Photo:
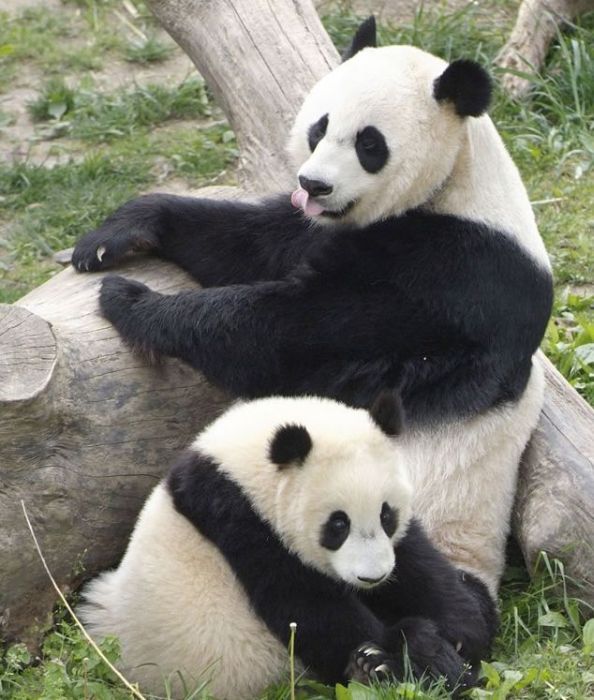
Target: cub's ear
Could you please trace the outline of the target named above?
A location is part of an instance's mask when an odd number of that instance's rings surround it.
[[[344,62],[352,57],[362,49],[368,47],[376,47],[377,45],[376,26],[375,17],[372,15],[361,23],[354,36],[349,47],[345,51],[342,56],[342,62]]]
[[[476,118],[486,111],[490,103],[492,91],[492,82],[488,73],[476,62],[469,60],[456,60],[450,64],[442,74],[434,81],[433,90],[433,96],[438,102],[445,101],[450,101],[454,106],[457,114],[462,117],[471,116]]]
[[[302,426],[294,424],[289,424],[278,428],[271,441],[269,447],[268,455],[271,461],[281,469],[295,465],[299,465],[303,464],[313,445],[310,435],[306,428]]]
[[[382,391],[374,401],[369,411],[371,417],[377,426],[388,436],[393,437],[401,434],[404,426],[404,411],[400,397],[391,391]]]

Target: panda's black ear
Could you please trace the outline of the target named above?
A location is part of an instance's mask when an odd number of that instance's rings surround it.
[[[278,428],[269,445],[269,458],[273,463],[278,465],[279,469],[283,469],[290,466],[303,464],[313,445],[310,435],[306,428],[300,425],[290,424]]]
[[[376,26],[375,17],[372,15],[361,23],[354,36],[349,47],[345,51],[342,56],[342,62],[344,62],[352,57],[362,49],[368,47],[376,47],[377,43]]]
[[[452,62],[440,76],[434,81],[433,90],[433,96],[438,101],[448,101],[452,102],[458,115],[462,117],[471,116],[476,118],[486,111],[490,103],[492,91],[492,81],[487,71],[474,61],[461,59]]]
[[[400,397],[395,393],[391,391],[382,391],[374,401],[369,411],[371,417],[378,427],[388,436],[393,437],[398,435],[402,432],[404,425],[404,411]]]

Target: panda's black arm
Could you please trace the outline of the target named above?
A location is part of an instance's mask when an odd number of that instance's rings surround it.
[[[440,313],[440,307],[420,309],[388,285],[369,285],[362,291],[355,285],[333,283],[332,277],[317,277],[306,270],[282,280],[193,291],[167,296],[150,291],[145,285],[118,277],[105,277],[100,296],[101,313],[114,325],[128,345],[151,356],[168,355],[184,360],[216,384],[236,396],[251,398],[273,394],[293,395],[322,394],[356,406],[368,406],[385,387],[400,387],[409,422],[477,413],[499,401],[513,399],[524,385],[531,359],[483,350],[479,344],[469,339],[461,324]],[[502,377],[510,377],[510,387],[503,386]]]
[[[375,589],[364,595],[364,600],[382,621],[395,623],[407,616],[417,616],[429,619],[436,623],[441,635],[451,643],[467,661],[475,665],[488,656],[498,624],[498,617],[494,603],[485,585],[472,575],[457,570],[431,543],[420,523],[413,518],[405,536],[396,546],[396,564],[394,574],[390,582]]]
[[[193,523],[196,528],[217,547],[226,560],[244,589],[252,608],[284,646],[289,644],[290,622],[297,622],[295,652],[304,664],[325,682],[333,683],[343,681],[350,655],[363,642],[371,640],[379,644],[384,643],[384,626],[351,590],[303,563],[283,545],[275,531],[256,512],[249,498],[235,481],[231,479],[207,456],[191,451],[179,460],[168,477],[168,485],[176,509]]]
[[[162,194],[151,194],[129,201],[107,218],[100,227],[84,235],[76,245],[72,258],[73,264],[78,271],[94,271],[114,266],[126,253],[137,250],[149,251],[182,267],[205,287],[277,279],[285,276],[320,238],[319,229],[291,206],[289,193],[253,203],[229,200],[210,200]]]
[[[363,405],[374,399],[381,388],[389,385],[390,364],[382,360],[386,344],[400,342],[401,347],[406,347],[407,335],[389,330],[384,317],[386,307],[392,317],[396,316],[395,305],[383,291],[364,295],[332,289],[330,285],[310,288],[297,279],[184,292],[174,295],[163,295],[153,292],[140,283],[113,276],[104,279],[100,297],[101,312],[116,328],[128,344],[149,356],[168,355],[182,359],[204,373],[209,380],[238,396],[249,398],[275,393],[282,394],[320,393]],[[433,329],[428,326],[425,333],[431,334]],[[381,358],[367,360],[375,354]]]

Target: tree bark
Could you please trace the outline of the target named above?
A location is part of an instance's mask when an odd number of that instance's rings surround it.
[[[83,579],[117,563],[144,498],[171,463],[176,452],[229,403],[230,398],[206,383],[199,374],[173,359],[151,368],[124,349],[115,330],[97,314],[96,294],[102,274],[79,275],[68,268],[12,306],[0,306],[0,603],[0,636],[34,640],[49,617],[55,597],[40,563],[22,515],[20,500],[24,500],[48,562],[60,586],[68,592]],[[242,178],[251,191],[278,190],[290,179],[282,151],[290,122],[307,90],[337,62],[337,55],[308,0],[229,0],[225,3],[202,0],[150,0],[158,19],[193,59],[225,109],[242,147]],[[566,558],[570,573],[591,578],[594,567],[594,525],[593,412],[549,366],[549,390],[544,414],[523,465],[515,520],[517,534],[529,563],[541,548],[564,556],[567,541],[577,546]],[[182,271],[163,262],[137,255],[120,271],[161,291],[172,292],[194,284]],[[204,196],[221,195],[210,188]],[[591,584],[586,595],[594,600]],[[238,194],[227,189],[224,196]]]

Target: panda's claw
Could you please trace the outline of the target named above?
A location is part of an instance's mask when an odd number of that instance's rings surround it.
[[[392,671],[389,666],[385,663],[383,663],[373,669],[373,673],[378,674],[382,674],[387,676],[391,676]]]
[[[368,646],[359,648],[360,652],[368,656],[380,654],[382,653],[381,649],[375,646],[370,645]]]
[[[346,671],[347,678],[363,684],[368,684],[378,680],[383,680],[394,675],[394,671],[391,667],[391,662],[393,662],[393,657],[376,644],[367,642],[361,645],[352,652]]]
[[[97,258],[101,263],[102,261],[106,251],[106,247],[103,245],[101,245],[97,248],[96,253]]]

